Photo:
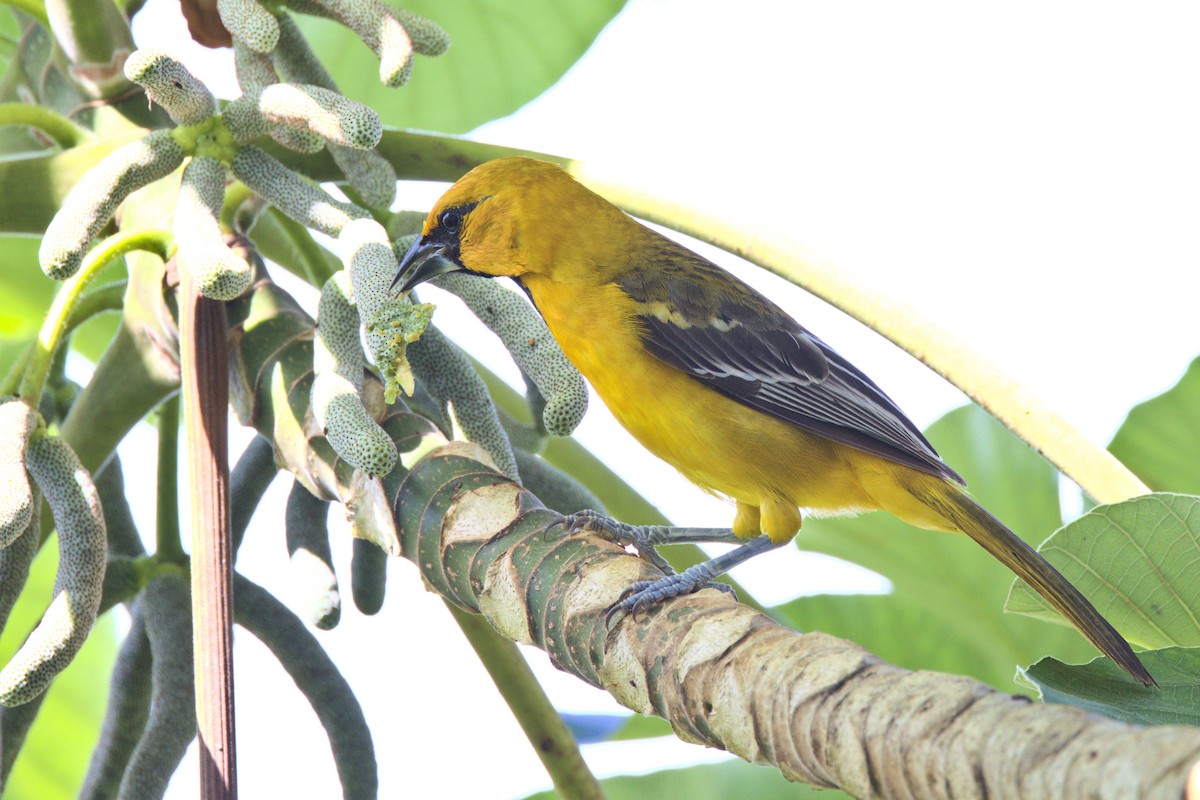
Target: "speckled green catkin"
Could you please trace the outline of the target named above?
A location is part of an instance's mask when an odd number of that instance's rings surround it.
[[[269,53],[274,50],[279,38],[279,28],[275,16],[266,8],[254,0],[217,0],[217,8],[222,23],[234,40],[259,53]]]
[[[414,372],[434,397],[441,401],[449,401],[455,418],[465,437],[483,447],[504,474],[519,481],[518,470],[509,440],[500,423],[496,409],[484,383],[461,351],[431,325],[419,340],[410,346],[410,356]]]
[[[235,142],[246,143],[267,133],[283,146],[296,152],[309,153],[319,152],[325,145],[324,139],[308,130],[294,127],[269,125],[257,110],[257,97],[263,88],[279,82],[271,54],[258,52],[241,42],[234,39],[235,71],[243,96],[227,105],[224,115],[226,124],[234,134]]]
[[[384,379],[386,400],[393,403],[400,390],[411,396],[413,389],[413,379],[406,353],[407,346],[418,339],[427,326],[433,310],[433,305],[417,305],[391,295],[390,284],[397,268],[397,262],[386,231],[374,220],[361,220],[346,226],[339,237],[340,255],[353,283],[355,300],[364,329],[368,350]]]
[[[174,218],[174,230],[180,264],[191,277],[200,295],[217,300],[232,300],[249,289],[253,275],[252,267],[225,244],[218,220],[225,191],[226,169],[218,160],[205,156],[195,156],[184,170]]]
[[[169,130],[156,130],[139,140],[119,148],[86,173],[69,193],[47,229],[39,250],[39,262],[46,275],[56,280],[64,280],[75,274],[83,260],[91,241],[109,221],[122,201],[135,190],[166,176],[179,167],[185,156],[183,149],[175,142]]]
[[[435,284],[459,296],[484,323],[499,336],[519,366],[532,380],[546,400],[543,416],[544,427],[551,435],[566,436],[572,433],[584,416],[588,403],[588,392],[583,378],[565,356],[535,309],[515,293],[493,280],[465,274],[451,273],[435,279]]]
[[[31,564],[38,551],[40,542],[40,495],[35,491],[32,496],[35,502],[28,523],[19,536],[0,551],[0,632],[3,631],[9,616],[26,582]]]
[[[370,149],[377,145],[382,135],[382,125],[376,112],[363,104],[323,88],[303,84],[277,83],[263,88],[258,96],[257,110],[269,124],[308,130],[330,142],[357,149]]]
[[[8,706],[23,704],[40,694],[50,682],[75,656],[94,624],[101,597],[105,567],[105,526],[99,499],[91,478],[71,449],[61,438],[43,435],[32,438],[27,449],[26,465],[32,478],[46,498],[58,530],[60,559],[50,606],[39,624],[0,674],[0,704]]]
[[[138,598],[132,605],[130,629],[117,655],[109,684],[108,700],[99,739],[93,752],[78,800],[110,800],[117,794],[125,769],[146,725],[151,701],[151,680],[152,658],[144,621],[143,598]]]
[[[216,114],[216,101],[208,88],[183,65],[162,51],[151,48],[142,48],[131,54],[125,64],[124,71],[127,78],[145,89],[148,98],[162,106],[179,125],[192,125],[201,123]]]
[[[290,570],[299,602],[306,610],[306,615],[310,623],[321,629],[333,629],[340,619],[340,596],[337,578],[333,568],[327,526],[328,502],[314,496],[299,482],[294,482],[286,505],[285,522],[286,541],[290,559]]]
[[[354,294],[347,272],[338,272],[323,287],[318,310],[318,326],[314,344],[314,378],[311,391],[311,404],[315,418],[335,452],[354,467],[372,477],[380,477],[389,473],[395,466],[398,456],[395,445],[364,408],[360,395],[363,365],[363,357],[359,340],[359,317],[353,305]]]
[[[304,226],[335,237],[353,220],[367,218],[367,212],[350,204],[339,202],[318,187],[302,178],[257,147],[246,146],[239,149],[232,163],[232,173],[240,180],[287,216]]]
[[[120,786],[119,800],[139,800],[162,797],[171,778],[196,734],[190,590],[187,584],[180,576],[165,574],[151,580],[142,597],[145,626],[151,652],[151,700],[150,713],[143,733],[131,756]]]
[[[7,547],[26,530],[34,514],[35,502],[25,469],[25,455],[27,443],[37,424],[37,413],[20,399],[12,398],[0,402],[0,548]]]
[[[400,21],[388,13],[388,7],[379,0],[288,0],[288,4],[302,13],[311,13],[333,18],[354,32],[375,54],[381,63],[379,73],[381,82],[388,86],[395,87],[403,85],[412,73],[413,43]]]
[[[370,206],[388,208],[395,199],[397,178],[394,167],[374,150],[361,150],[330,142],[328,149],[339,169]],[[333,92],[339,92],[336,84],[312,51],[296,26],[287,16],[280,20],[280,42],[275,54],[276,65],[281,76],[287,81],[320,87]]]
[[[387,6],[387,11],[403,25],[410,38],[414,52],[422,55],[434,57],[439,56],[448,51],[451,43],[449,35],[436,23],[429,19],[400,8],[392,6]]]

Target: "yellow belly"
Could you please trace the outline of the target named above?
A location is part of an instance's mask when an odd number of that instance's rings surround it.
[[[684,373],[658,360],[643,349],[631,314],[618,315],[611,310],[630,306],[615,286],[607,286],[558,302],[541,304],[547,324],[567,355],[616,417],[640,443],[703,488],[729,496],[745,506],[762,509],[761,531],[780,541],[793,537],[799,528],[798,508],[821,514],[841,514],[883,508],[923,527],[946,528],[946,522],[914,499],[903,487],[905,477],[928,477],[874,455],[835,442],[749,408],[706,387]],[[622,319],[621,324],[602,326],[592,321]],[[536,302],[536,284],[530,288]]]

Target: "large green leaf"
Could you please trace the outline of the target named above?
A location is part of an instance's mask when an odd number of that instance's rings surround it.
[[[1095,606],[1129,641],[1151,648],[1200,646],[1200,496],[1157,493],[1097,507],[1053,534],[1039,549],[1043,556],[1092,600]],[[1058,615],[1024,584],[1014,584],[1007,606],[1009,611],[1059,621]]]
[[[1158,682],[1158,687],[1142,687],[1107,658],[1099,658],[1083,666],[1067,665],[1051,658],[1044,659],[1025,670],[1025,681],[1036,688],[1045,701],[1070,704],[1123,721],[1143,725],[1200,725],[1200,693],[1196,679],[1200,672],[1200,648],[1170,648],[1141,654],[1142,661]]]
[[[5,800],[55,800],[75,797],[82,783],[91,752],[96,743],[105,707],[108,680],[115,658],[117,639],[113,617],[107,613],[98,622],[77,657],[52,683],[22,750],[15,763],[4,793]],[[0,658],[6,663],[36,624],[51,598],[57,560],[57,538],[50,538],[35,560],[26,588],[14,608],[0,642]]]
[[[1177,384],[1166,392],[1133,408],[1119,429],[1109,447],[1110,451],[1154,490],[1200,494],[1200,359],[1196,359]]]
[[[881,574],[893,582],[893,595],[875,598],[851,595],[801,599],[776,610],[800,629],[817,629],[857,641],[872,650],[882,652],[909,667],[964,672],[1008,692],[1015,690],[1014,667],[1051,653],[1069,660],[1084,660],[1095,653],[1082,637],[1071,630],[1001,613],[1013,575],[966,537],[920,531],[882,512],[849,519],[808,520],[797,540],[798,546],[855,562]],[[953,411],[929,428],[927,435],[948,463],[966,477],[976,498],[1002,520],[1035,543],[1061,523],[1055,474],[1050,466],[989,416],[973,406]]]
[[[663,770],[643,775],[613,777],[601,781],[606,797],[610,800],[643,800],[647,798],[687,798],[691,800],[725,800],[729,798],[753,798],[757,800],[804,800],[808,798],[824,800],[837,800],[848,796],[837,790],[819,789],[788,781],[774,768],[752,765],[740,760],[731,760],[679,769]],[[555,800],[559,797],[553,790],[530,795],[526,800]]]
[[[417,57],[412,78],[404,88],[390,89],[378,83],[378,61],[352,32],[330,21],[295,15],[309,42],[335,78],[342,93],[376,108],[385,124],[458,134],[513,112],[554,84],[587,50],[601,30],[622,9],[626,0],[593,0],[565,3],[554,0],[477,0],[452,3],[414,0],[399,5],[434,20],[448,32],[453,43],[447,54],[434,58]]]

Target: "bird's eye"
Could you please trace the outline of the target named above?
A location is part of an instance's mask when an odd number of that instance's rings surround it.
[[[457,234],[460,229],[462,221],[462,215],[460,209],[450,209],[443,212],[439,219],[439,224],[442,229],[448,233],[453,234]]]

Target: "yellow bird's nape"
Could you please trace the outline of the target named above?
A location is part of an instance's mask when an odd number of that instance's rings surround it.
[[[421,236],[401,261],[394,283],[402,292],[444,272],[459,270],[487,277],[511,277],[526,291],[563,350],[626,429],[646,447],[702,487],[735,499],[738,510],[732,529],[635,528],[591,514],[565,520],[563,526],[596,529],[639,548],[661,567],[666,566],[654,546],[679,540],[739,543],[737,549],[681,573],[632,586],[612,610],[631,612],[704,587],[735,565],[792,539],[801,527],[800,509],[834,514],[882,509],[922,528],[964,532],[1043,596],[1103,653],[1145,686],[1154,682],[1124,639],[1069,582],[1028,545],[973,501],[919,430],[872,380],[768,299],[707,260],[637,222],[553,164],[526,158],[508,158],[482,164],[452,186],[428,215]]]

